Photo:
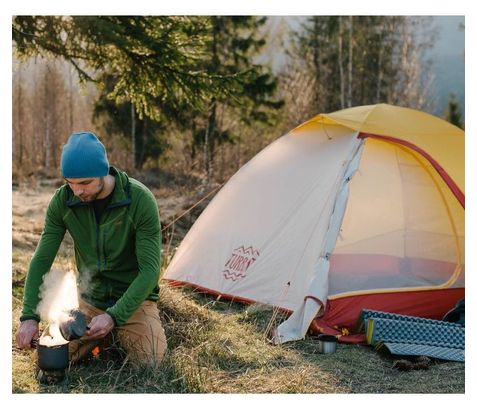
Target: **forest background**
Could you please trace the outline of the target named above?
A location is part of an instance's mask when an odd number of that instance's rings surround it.
[[[73,16],[13,17],[13,110],[12,167],[14,184],[36,176],[58,176],[59,148],[73,131],[93,130],[108,147],[111,162],[130,172],[176,178],[194,176],[199,184],[224,181],[268,143],[314,115],[353,106],[384,102],[418,109],[436,114],[464,128],[463,43],[447,43],[447,51],[434,52],[436,44],[443,45],[440,29],[454,25],[454,34],[464,31],[464,17],[388,16],[311,16],[307,17],[215,16],[172,17],[168,16]]]

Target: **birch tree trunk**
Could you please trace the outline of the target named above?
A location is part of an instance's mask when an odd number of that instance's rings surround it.
[[[348,54],[348,87],[347,104],[348,108],[352,106],[352,86],[353,80],[352,82],[353,76],[353,17],[349,15],[349,36],[348,45],[349,49]]]
[[[44,132],[45,132],[44,155],[44,168],[47,170],[50,166],[51,156],[50,158],[51,148],[51,134],[50,123],[51,107],[53,104],[50,97],[49,86],[49,77],[48,79],[50,69],[47,64],[44,75],[44,90],[43,90],[45,97],[44,111],[45,125]]]
[[[13,128],[16,129],[16,133],[14,133],[14,141],[16,138],[16,143],[13,144],[17,146],[17,154],[15,159],[17,165],[21,168],[23,164],[23,149],[24,145],[23,138],[23,85],[22,69],[20,67],[19,71],[19,75],[17,84],[17,106],[16,110],[17,114],[17,126]]]
[[[382,63],[384,51],[384,45],[381,41],[378,56],[377,68],[378,72],[377,79],[376,93],[376,97],[375,102],[378,103],[380,102],[381,94],[381,85],[383,78],[383,74]]]
[[[69,99],[68,97],[69,107],[69,133],[72,133],[74,130],[74,114],[73,93],[73,83],[72,78],[71,67],[68,67],[68,91]]]
[[[340,84],[340,105],[341,109],[345,109],[345,80],[344,76],[343,57],[343,35],[342,18],[340,15],[338,18],[339,29],[338,42],[338,62],[339,66]]]
[[[210,132],[209,121],[208,119],[204,137],[204,168],[206,183],[207,184],[209,183],[210,171],[210,167],[209,146],[209,134]]]
[[[135,110],[134,105],[131,101],[131,134],[132,154],[132,163],[133,169],[136,169],[136,129],[135,114]]]
[[[214,146],[213,135],[215,131],[216,123],[216,102],[214,98],[209,108],[209,113],[204,138],[204,166],[206,181],[208,185],[209,183],[213,169],[213,152]]]
[[[214,157],[213,156],[215,131],[216,127],[216,110],[217,106],[216,99],[212,98],[208,113],[207,124],[204,139],[204,161],[206,182],[208,185],[211,177]],[[215,17],[213,19],[211,53],[212,53],[211,60],[211,68],[213,72],[217,72],[218,68],[220,65],[220,61],[218,52],[220,28],[219,18]]]

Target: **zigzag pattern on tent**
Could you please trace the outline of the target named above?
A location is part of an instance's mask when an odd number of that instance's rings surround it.
[[[445,321],[425,318],[406,315],[385,312],[368,309],[363,309],[359,317],[357,325],[357,331],[360,332],[366,331],[365,330],[366,325],[369,318],[378,319],[390,319],[394,320],[411,322],[424,323],[428,323],[434,325],[453,326],[463,327],[455,323],[452,323]]]
[[[385,347],[393,354],[404,355],[424,355],[436,358],[455,361],[464,361],[465,339],[465,328],[459,324],[435,320],[369,310],[363,310],[360,316],[359,325],[365,330],[367,343],[374,346],[378,349]]]

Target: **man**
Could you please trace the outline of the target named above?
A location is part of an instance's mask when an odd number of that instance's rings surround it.
[[[152,193],[144,185],[109,165],[104,146],[92,132],[72,133],[63,148],[61,158],[61,172],[67,183],[56,191],[48,206],[43,232],[29,267],[25,287],[21,323],[16,336],[17,345],[21,348],[29,348],[31,341],[39,336],[39,318],[36,308],[40,300],[40,287],[43,277],[50,269],[66,231],[70,233],[74,243],[76,265],[79,273],[80,310],[87,316],[89,329],[81,339],[70,343],[70,359],[74,362],[88,355],[95,346],[110,333],[114,333],[133,363],[159,365],[167,347],[157,307],[161,241],[161,233],[157,203]]]

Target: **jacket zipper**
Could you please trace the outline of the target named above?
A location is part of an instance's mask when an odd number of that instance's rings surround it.
[[[106,239],[106,230],[104,230],[103,233],[103,241],[102,245],[103,251],[103,264],[106,268],[106,262],[107,260],[105,247]]]
[[[97,236],[98,244],[97,248],[98,260],[98,268],[100,268],[101,262],[101,248],[100,244],[101,244],[100,240],[101,236],[100,231],[100,225],[97,221]],[[104,230],[103,233],[102,250],[103,258],[103,262],[102,262],[105,268],[106,268],[106,260],[107,262],[106,255],[105,247],[106,237],[106,230]],[[113,293],[113,289],[110,281],[108,279],[107,282],[107,290],[109,294],[109,298],[112,299]],[[111,206],[107,206],[109,207],[106,207],[105,211],[110,210]],[[100,218],[100,222],[102,221],[101,220],[105,214],[103,213]]]
[[[101,271],[101,265],[100,246],[100,231],[99,224],[96,220],[96,230],[97,248],[97,261],[98,273],[102,272]]]

